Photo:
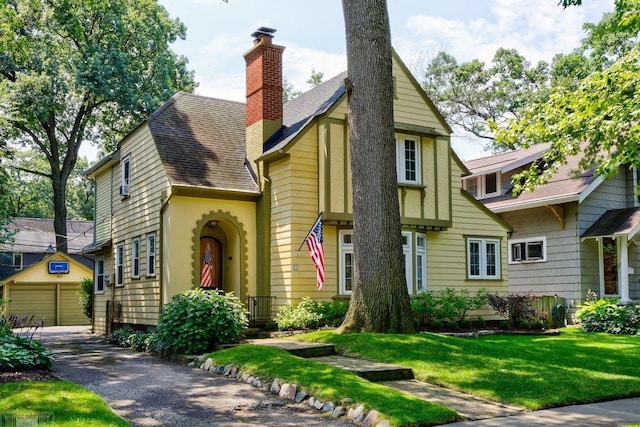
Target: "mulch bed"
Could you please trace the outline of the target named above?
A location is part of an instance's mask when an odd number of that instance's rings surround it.
[[[49,381],[58,380],[59,378],[55,376],[52,372],[46,370],[38,369],[32,369],[34,370],[16,371],[6,371],[0,370],[0,384],[22,381]]]

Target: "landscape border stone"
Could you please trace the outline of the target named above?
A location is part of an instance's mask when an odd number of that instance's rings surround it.
[[[266,392],[270,392],[284,398],[300,403],[306,400],[308,405],[322,412],[330,414],[331,418],[336,419],[343,417],[354,424],[360,424],[366,427],[390,427],[391,425],[388,421],[380,417],[379,412],[373,409],[367,413],[363,404],[358,405],[350,399],[343,399],[340,405],[336,406],[333,402],[319,400],[305,391],[298,388],[296,384],[283,383],[277,378],[270,380],[243,372],[235,364],[221,365],[216,365],[213,360],[202,355],[188,363],[189,367],[196,368],[229,378],[245,382],[261,389]],[[348,409],[343,405],[349,405]]]

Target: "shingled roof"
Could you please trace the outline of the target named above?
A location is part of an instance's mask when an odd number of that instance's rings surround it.
[[[53,219],[35,218],[24,218],[16,217],[9,220],[9,229],[16,233],[13,237],[13,243],[8,243],[0,244],[0,251],[5,251],[27,253],[44,253],[50,244],[55,248],[56,240]],[[83,247],[91,243],[93,239],[93,221],[81,221],[67,220],[67,227],[68,251],[71,254],[81,253]]]
[[[185,186],[254,193],[259,194],[258,186],[246,162],[245,149],[245,104],[241,103],[179,92],[147,119],[148,125],[171,185]]]

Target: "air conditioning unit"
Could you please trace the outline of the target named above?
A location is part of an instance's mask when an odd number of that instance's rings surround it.
[[[119,191],[120,196],[123,197],[128,197],[129,195],[129,185],[121,185]]]

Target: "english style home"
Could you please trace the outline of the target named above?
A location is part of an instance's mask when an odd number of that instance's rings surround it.
[[[488,208],[513,226],[514,231],[507,243],[507,257],[510,292],[526,293],[530,288],[537,295],[557,295],[566,299],[567,304],[575,307],[585,300],[588,289],[602,296],[617,297],[623,305],[640,300],[640,248],[638,244],[640,225],[640,200],[636,191],[639,175],[637,170],[627,167],[621,168],[613,178],[606,180],[594,174],[594,168],[577,174],[579,157],[571,157],[550,181],[531,192],[524,192],[514,197],[512,193],[512,177],[540,160],[551,145],[541,144],[529,148],[468,161],[464,164],[473,174],[463,178],[463,187],[477,198]]]
[[[142,327],[156,325],[162,305],[181,292],[204,284],[239,296],[255,318],[271,316],[279,307],[307,296],[320,300],[350,296],[354,280],[352,201],[346,100],[343,73],[282,106],[282,59],[284,48],[273,43],[273,30],[262,28],[253,34],[253,45],[246,54],[247,104],[178,92],[121,141],[116,150],[93,166],[86,174],[95,181],[96,206],[94,242],[84,251],[95,255],[95,330],[103,333],[115,322]],[[448,287],[507,292],[507,240],[511,227],[461,188],[461,177],[469,173],[450,146],[450,128],[394,51],[393,62],[395,123],[398,167],[397,174],[407,286],[411,294]],[[321,291],[316,288],[316,271],[307,251],[296,252],[319,213],[323,214],[326,281]],[[206,281],[202,281],[204,259],[211,262]]]

